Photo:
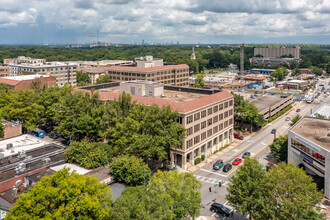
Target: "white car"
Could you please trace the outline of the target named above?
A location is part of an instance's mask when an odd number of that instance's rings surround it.
[[[291,118],[290,117],[286,117],[285,121],[289,121]]]

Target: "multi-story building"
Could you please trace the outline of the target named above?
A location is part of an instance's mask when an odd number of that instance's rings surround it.
[[[2,83],[7,84],[10,89],[17,90],[15,91],[22,90],[31,89],[31,87],[36,80],[39,80],[40,82],[40,88],[46,87],[47,88],[51,86],[55,86],[56,84],[56,79],[54,76],[44,75],[21,75],[23,76],[18,76],[4,77],[0,78],[0,83]]]
[[[187,131],[187,135],[182,146],[172,146],[171,157],[172,165],[176,165],[186,169],[195,164],[194,160],[202,155],[208,156],[212,154],[217,150],[232,142],[233,138],[234,110],[234,102],[233,95],[226,90],[209,90],[184,87],[171,86],[167,85],[162,86],[158,83],[135,81],[136,82],[112,83],[83,87],[75,89],[75,91],[89,92],[92,89],[98,90],[101,100],[111,100],[118,99],[121,91],[125,91],[131,93],[132,101],[142,104],[149,105],[156,104],[159,106],[170,106],[173,111],[177,111],[180,115],[179,122]]]
[[[277,66],[286,65],[290,66],[293,61],[300,63],[301,61],[301,59],[297,58],[269,58],[257,57],[253,57],[249,59],[251,65],[260,66],[276,67]]]
[[[4,59],[4,64],[20,64],[24,63],[40,65],[45,63],[47,61],[44,59],[37,59],[29,57],[22,56],[18,56],[17,58]]]
[[[56,79],[56,83],[58,86],[62,86],[66,84],[72,85],[76,85],[76,73],[77,65],[74,63],[52,62],[46,62],[44,63],[32,64],[28,63],[14,64],[8,64],[8,65],[10,69],[10,76],[15,76],[35,74],[42,75],[54,76]]]
[[[264,57],[265,58],[279,58],[283,56],[293,56],[293,58],[295,58],[299,59],[300,57],[300,48],[301,47],[297,46],[295,48],[277,47],[259,48],[254,48],[254,56],[260,55]]]
[[[288,162],[293,162],[297,166],[305,168],[306,172],[315,175],[319,176],[320,178],[324,178],[324,196],[329,199],[330,197],[330,119],[325,119],[309,117],[304,117],[297,123],[288,131]],[[330,113],[330,106],[326,107]]]
[[[86,73],[89,77],[91,81],[92,84],[95,84],[97,79],[101,76],[106,74],[107,70],[106,68],[97,67],[81,68],[78,67],[78,71],[79,69],[81,73]]]
[[[0,77],[4,77],[9,76],[9,67],[7,66],[1,66],[0,64]]]

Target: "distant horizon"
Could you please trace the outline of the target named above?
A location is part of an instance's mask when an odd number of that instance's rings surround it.
[[[0,45],[29,45],[58,44],[63,45],[102,41],[107,42],[115,42],[119,44],[130,44],[134,42],[173,42],[175,45],[178,40],[181,44],[237,44],[241,43],[254,44],[330,44],[330,0],[309,1],[291,0],[258,1],[248,0],[182,0],[178,1],[168,0],[83,0],[72,0],[68,1],[56,0],[41,1],[35,0],[28,1],[24,0],[0,0]]]

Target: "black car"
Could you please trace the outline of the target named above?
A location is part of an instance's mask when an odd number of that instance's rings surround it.
[[[222,160],[218,160],[214,163],[213,168],[215,170],[219,170],[222,169],[220,168],[224,166],[224,165]]]
[[[245,152],[242,156],[243,159],[245,159],[248,155],[250,158],[251,154],[250,152]]]
[[[226,164],[223,169],[223,172],[227,172],[232,169],[232,165],[230,164]]]
[[[275,134],[276,133],[276,129],[272,129],[271,134]]]
[[[218,203],[213,203],[211,206],[210,211],[214,212],[227,216],[227,217],[230,216],[231,212],[233,211],[223,205]]]

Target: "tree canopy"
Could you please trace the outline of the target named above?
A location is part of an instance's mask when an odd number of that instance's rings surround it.
[[[75,142],[71,143],[69,147],[66,151],[65,153],[66,161],[70,163],[76,163],[83,167],[87,168],[88,169],[100,167],[105,165],[112,161],[112,150],[110,146],[108,144],[104,143],[90,143],[86,140],[84,140],[80,142]]]
[[[275,78],[278,81],[280,81],[284,79],[286,75],[287,77],[288,73],[288,72],[286,68],[284,67],[278,67],[275,71],[271,73],[271,76]]]
[[[228,193],[227,198],[230,204],[238,211],[244,214],[248,214],[250,219],[310,219],[321,219],[325,216],[320,212],[320,208],[316,206],[323,197],[323,193],[317,190],[317,186],[313,181],[312,177],[308,176],[303,169],[295,167],[293,163],[287,164],[282,162],[274,166],[270,169],[269,174],[265,174],[262,170],[262,165],[255,159],[247,158],[244,164],[240,166],[234,176],[230,178],[230,182],[228,186]]]
[[[284,136],[280,136],[274,139],[273,143],[269,146],[272,154],[273,154],[275,158],[279,159],[281,161],[286,161],[288,152],[288,135]]]
[[[293,118],[291,119],[290,126],[294,126],[302,117],[298,114]]]
[[[14,206],[7,215],[5,219],[87,219],[98,219],[102,220],[107,218],[110,212],[112,201],[112,195],[109,188],[106,185],[100,184],[96,178],[91,176],[85,176],[74,173],[74,172],[70,174],[66,168],[50,176],[45,176],[29,190],[27,192],[20,195]]]
[[[181,219],[185,217],[198,217],[200,210],[201,197],[200,193],[201,183],[190,173],[179,173],[176,171],[165,172],[159,171],[154,174],[146,187],[142,186],[136,187],[130,187],[125,190],[120,198],[116,202],[111,210],[110,219],[174,219]]]
[[[87,85],[91,83],[91,81],[87,73],[83,73],[77,72],[77,77],[76,79],[78,86],[83,86]]]
[[[193,86],[197,88],[203,88],[205,85],[204,78],[203,80],[204,76],[203,74],[197,74],[195,80],[195,84]]]
[[[101,75],[98,79],[97,77],[96,84],[98,84],[107,83],[111,81],[111,77],[109,75],[105,74],[106,75]]]
[[[148,182],[150,178],[151,171],[148,166],[148,165],[144,163],[142,159],[134,156],[122,155],[113,160],[110,166],[110,173],[117,181],[121,182],[125,182],[127,185],[132,186],[143,185],[143,184]]]

